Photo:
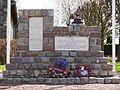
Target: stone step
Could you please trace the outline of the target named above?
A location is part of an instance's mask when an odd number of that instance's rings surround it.
[[[95,63],[107,64],[108,61],[107,58],[103,57],[51,57],[47,56],[49,57],[11,57],[11,58],[10,62],[13,63],[54,63],[59,59],[61,60],[65,60],[69,63],[89,63],[87,62],[92,63],[94,64]]]
[[[110,77],[102,78],[88,77],[90,78],[86,77],[84,77],[78,78],[80,77],[71,78],[73,77],[67,78],[44,78],[40,77],[38,78],[3,78],[2,81],[3,83],[8,84],[53,84],[51,85],[55,84],[56,86],[56,84],[60,85],[61,84],[66,84],[64,85],[69,84],[73,84],[71,85],[76,84],[120,84],[120,78],[118,77]]]
[[[94,51],[96,50],[92,51],[41,51],[43,52],[38,51],[34,52],[36,51],[30,51],[25,50],[21,51],[17,51],[14,56],[15,57],[104,57],[104,52],[102,51]],[[97,48],[100,48],[99,44],[98,46],[93,47],[95,46],[92,47],[97,50]]]
[[[13,78],[20,77],[35,77],[33,78],[40,77],[49,77],[49,73],[48,69],[44,68],[46,69],[40,69],[42,70],[38,69],[21,69],[23,70],[17,69],[9,70],[5,70],[1,73],[3,73],[3,77],[15,77]],[[113,70],[100,70],[102,69],[99,70],[95,69],[97,70],[93,70],[93,73],[94,77],[109,77],[114,76],[114,72],[111,71]],[[68,70],[71,72],[70,77],[75,77],[76,75],[76,70]]]

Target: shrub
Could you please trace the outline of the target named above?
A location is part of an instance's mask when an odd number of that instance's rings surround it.
[[[7,44],[5,39],[0,39],[0,64],[2,65],[6,63],[6,44]],[[11,46],[10,55],[11,56],[15,55],[14,54],[18,49],[18,45],[17,41],[13,39],[13,40],[10,41]]]

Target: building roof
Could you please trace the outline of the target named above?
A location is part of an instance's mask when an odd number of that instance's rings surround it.
[[[15,0],[11,0],[11,16],[13,20],[13,24],[16,25],[17,23],[17,14],[16,1]]]

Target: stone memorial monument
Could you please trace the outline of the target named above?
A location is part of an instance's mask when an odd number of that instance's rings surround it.
[[[6,82],[9,81],[9,83],[40,83],[53,84],[51,83],[58,84],[64,84],[69,83],[67,84],[84,83],[89,83],[90,79],[86,77],[84,77],[78,78],[74,76],[78,67],[81,65],[90,65],[95,75],[95,77],[106,77],[113,76],[112,68],[112,64],[107,64],[108,60],[104,57],[104,53],[101,49],[100,44],[101,40],[100,39],[101,35],[100,30],[101,32],[101,27],[99,26],[89,26],[79,25],[73,24],[68,27],[53,27],[53,22],[54,14],[53,10],[49,9],[47,10],[43,9],[41,10],[23,10],[19,11],[19,15],[18,22],[19,20],[18,30],[18,34],[17,32],[18,38],[17,38],[19,45],[19,49],[11,59],[11,63],[6,65],[6,69],[3,73],[4,79],[6,79]],[[69,78],[49,78],[49,74],[48,70],[49,66],[53,65],[54,63],[57,59],[62,59],[67,61],[70,68],[71,74]],[[96,80],[96,83],[104,83],[104,79],[100,82],[98,81],[102,80],[95,79],[94,78],[94,82]]]

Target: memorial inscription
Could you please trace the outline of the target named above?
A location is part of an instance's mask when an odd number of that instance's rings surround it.
[[[89,49],[89,38],[87,37],[55,37],[55,50],[68,50],[81,51],[88,51]]]
[[[32,51],[39,51],[43,50],[43,18],[41,17],[33,17],[29,18],[29,50]]]

